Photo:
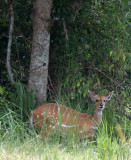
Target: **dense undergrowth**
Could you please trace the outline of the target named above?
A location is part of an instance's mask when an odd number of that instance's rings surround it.
[[[12,92],[12,96],[6,95],[6,90],[1,90],[1,95],[3,92],[5,96],[1,97],[0,108],[0,159],[42,159],[46,160],[68,159],[72,160],[77,159],[81,160],[93,159],[114,160],[118,159],[129,160],[130,158],[130,147],[131,142],[130,135],[131,131],[130,120],[125,116],[119,114],[112,105],[115,104],[115,98],[112,98],[112,100],[106,104],[106,108],[103,112],[103,120],[101,125],[97,133],[93,139],[87,140],[83,140],[81,143],[76,136],[62,136],[56,132],[53,136],[45,139],[42,132],[38,134],[35,129],[30,128],[29,123],[29,115],[31,110],[36,107],[36,103],[34,101],[34,97],[33,93],[29,93],[26,88],[22,85],[18,85],[16,92]],[[61,95],[59,97],[51,100],[55,102],[64,104],[77,110],[93,114],[93,113],[96,104],[92,103],[88,104],[85,108],[86,103],[82,102],[80,98],[76,103],[69,101],[69,97],[63,95],[61,99]]]

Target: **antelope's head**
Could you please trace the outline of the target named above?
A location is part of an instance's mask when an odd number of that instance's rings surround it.
[[[96,101],[96,108],[101,111],[105,108],[105,102],[111,99],[113,92],[113,91],[104,96],[100,97],[102,96],[99,96],[92,92],[88,90],[89,93],[92,100]]]

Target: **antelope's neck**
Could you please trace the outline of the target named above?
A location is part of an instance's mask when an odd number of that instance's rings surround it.
[[[95,112],[94,116],[93,117],[93,121],[94,125],[99,126],[101,122],[102,118],[102,111],[100,111],[96,109]]]

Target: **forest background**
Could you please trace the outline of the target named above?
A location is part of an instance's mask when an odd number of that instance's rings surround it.
[[[42,100],[48,102],[53,102],[62,103],[75,109],[82,112],[88,112],[92,113],[94,109],[90,100],[88,93],[88,89],[93,91],[98,94],[103,95],[110,91],[114,90],[113,100],[105,112],[109,126],[111,125],[115,128],[118,121],[123,130],[125,138],[130,139],[131,99],[131,27],[131,3],[127,0],[62,0],[54,0],[51,5],[50,18],[46,23],[48,22],[48,32],[50,35],[49,62],[46,88],[47,96]],[[36,13],[33,9],[34,0],[26,0],[8,1],[4,0],[0,2],[0,135],[3,139],[8,130],[11,134],[12,120],[14,124],[13,132],[23,134],[27,131],[21,133],[20,128],[23,127],[19,124],[23,124],[24,131],[27,126],[30,111],[36,107],[39,103],[39,97],[36,98],[36,93],[28,91],[30,70],[30,65],[32,50],[33,28],[33,17]],[[15,85],[12,85],[7,67],[7,57],[9,38],[9,32],[11,13],[10,8],[11,4],[13,6],[14,18],[14,24],[12,37],[11,54],[10,60],[11,70]],[[14,119],[9,119],[9,115]],[[123,127],[126,122],[127,126]],[[116,136],[116,132],[112,135]],[[18,138],[18,134],[14,136]]]

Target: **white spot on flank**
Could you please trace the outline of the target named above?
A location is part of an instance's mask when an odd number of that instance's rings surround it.
[[[70,126],[62,124],[61,126],[64,127],[70,128],[78,126],[79,125],[74,125]]]
[[[54,129],[55,129],[55,126],[51,127]]]
[[[40,114],[43,115],[44,115],[44,113]]]
[[[39,115],[37,115],[37,118],[39,118]]]
[[[81,133],[83,133],[82,129],[80,132]]]

